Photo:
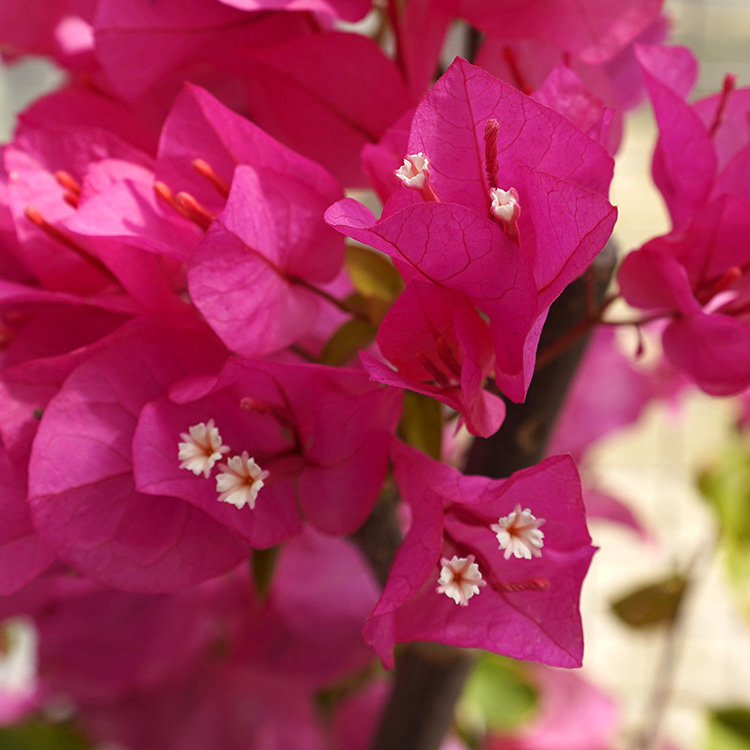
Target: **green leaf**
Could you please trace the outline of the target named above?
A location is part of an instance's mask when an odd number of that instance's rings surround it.
[[[344,308],[353,314],[363,320],[369,321],[374,326],[378,326],[380,322],[390,308],[392,302],[375,296],[367,297],[356,291],[343,300]]]
[[[715,510],[723,532],[735,539],[750,543],[750,450],[743,444],[730,446],[723,454],[715,467],[700,476],[698,482],[699,489]]]
[[[750,711],[746,708],[719,709],[710,714],[708,728],[707,741],[705,746],[706,750],[750,750]]]
[[[356,246],[347,246],[345,260],[347,269],[357,293],[349,296],[345,301],[346,307],[356,314],[366,316],[374,326],[378,325],[403,288],[403,281],[390,260],[381,253]]]
[[[716,514],[721,534],[720,546],[725,554],[725,561],[730,581],[739,604],[746,618],[750,620],[750,447],[744,439],[726,449],[714,467],[699,476],[698,487]]]
[[[357,246],[348,245],[346,249],[345,264],[354,286],[364,297],[377,297],[384,300],[390,301],[398,295],[403,287],[403,281],[390,260],[383,254]]]
[[[483,654],[478,660],[464,688],[459,709],[459,716],[463,717],[464,721],[491,732],[506,732],[525,724],[532,718],[537,706],[538,696],[537,692],[524,676],[521,666],[512,660],[490,654]]]
[[[616,601],[611,605],[614,612],[621,621],[634,628],[645,628],[673,621],[677,613],[687,586],[687,580],[683,575],[676,574],[664,580],[648,585],[637,590]]]
[[[405,391],[404,396],[402,417],[398,427],[403,441],[421,450],[434,458],[440,460],[442,453],[442,430],[443,426],[441,404],[430,397],[410,391]]]
[[[320,358],[322,364],[337,366],[344,364],[352,359],[360,349],[366,348],[376,335],[376,328],[369,323],[358,318],[354,318],[343,324],[333,335],[325,346]]]
[[[0,728],[0,750],[89,750],[90,746],[69,724],[47,724],[40,722],[32,722],[25,725]]]

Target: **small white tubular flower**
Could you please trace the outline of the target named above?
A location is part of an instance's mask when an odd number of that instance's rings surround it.
[[[202,423],[189,427],[189,432],[180,435],[183,441],[178,444],[178,458],[181,462],[179,468],[191,471],[197,476],[202,473],[207,479],[215,463],[222,458],[224,454],[230,451],[229,446],[223,445],[218,430],[215,426],[214,420],[210,419],[207,423]]]
[[[504,222],[511,222],[517,220],[520,213],[520,208],[518,192],[513,188],[507,191],[497,188],[490,188],[489,193],[490,193],[491,203],[490,209],[492,214],[498,219]]]
[[[532,557],[541,557],[541,549],[544,544],[543,540],[544,534],[539,529],[546,519],[537,519],[528,508],[523,510],[520,505],[516,505],[514,511],[507,516],[499,518],[498,523],[490,526],[491,530],[496,533],[499,544],[499,549],[505,550],[504,559],[509,559],[511,555],[528,560]]]
[[[454,555],[452,559],[442,558],[441,563],[442,567],[436,592],[443,593],[461,606],[466,607],[470,598],[476,594],[480,594],[480,587],[486,585],[473,555],[463,558]]]
[[[421,152],[416,154],[408,155],[404,160],[403,166],[396,170],[395,174],[407,188],[418,190],[422,190],[426,185],[429,178],[429,169],[430,163],[428,157]]]
[[[216,489],[219,494],[218,500],[232,504],[239,508],[249,505],[250,509],[254,508],[259,491],[264,485],[264,480],[269,476],[269,472],[261,469],[245,450],[241,456],[234,456],[228,459],[226,464],[220,464],[221,473],[216,476]]]

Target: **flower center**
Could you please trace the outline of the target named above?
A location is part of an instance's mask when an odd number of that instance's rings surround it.
[[[216,489],[219,494],[218,501],[226,502],[241,508],[247,505],[253,510],[259,491],[264,485],[264,480],[269,476],[269,472],[262,470],[250,456],[247,451],[243,451],[242,455],[229,458],[225,464],[220,464],[221,473],[216,475]]]
[[[490,210],[494,217],[504,222],[511,222],[516,221],[520,212],[520,207],[518,199],[518,192],[512,187],[508,191],[498,188],[490,188],[491,205]]]
[[[519,503],[509,515],[498,519],[498,523],[490,526],[491,530],[496,533],[499,544],[499,549],[505,550],[504,559],[509,559],[512,555],[517,558],[530,559],[534,557],[541,557],[541,549],[544,544],[543,540],[544,534],[539,529],[546,519],[537,519],[528,508],[523,510]]]
[[[155,195],[161,200],[168,204],[178,213],[204,230],[207,231],[215,217],[198,202],[196,198],[189,193],[181,191],[176,194],[163,182],[156,180],[153,186]]]
[[[404,160],[403,166],[395,171],[396,176],[406,188],[419,191],[426,202],[441,202],[439,197],[430,183],[430,159],[424,154],[420,152],[416,154],[407,155]]]
[[[489,189],[490,205],[490,213],[493,218],[498,221],[505,232],[517,245],[519,243],[518,220],[521,210],[519,199],[519,195],[516,189],[512,187],[508,191],[495,187]]]
[[[206,424],[202,422],[189,428],[188,433],[181,433],[182,442],[178,443],[178,458],[181,462],[179,468],[191,471],[197,476],[202,473],[207,479],[215,463],[222,458],[224,454],[230,451],[229,447],[222,444],[218,429],[215,427],[214,420],[210,419]]]
[[[443,593],[461,606],[466,607],[470,598],[476,594],[480,594],[480,587],[486,585],[473,555],[463,558],[454,555],[449,561],[446,557],[441,559],[441,570],[436,593]]]

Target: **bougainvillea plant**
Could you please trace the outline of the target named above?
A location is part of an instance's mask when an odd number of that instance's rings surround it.
[[[65,83],[21,112],[0,172],[0,723],[31,733],[43,718],[77,747],[360,750],[501,747],[493,731],[456,733],[451,709],[476,649],[554,667],[580,667],[585,653],[579,594],[593,555],[586,513],[639,528],[622,503],[582,487],[576,463],[594,439],[635,419],[649,400],[673,395],[689,381],[711,394],[736,394],[750,387],[749,94],[728,78],[720,95],[690,103],[697,65],[688,50],[666,46],[661,1],[391,0],[373,7],[363,0],[66,0],[20,4],[0,1],[0,48],[4,61],[44,54],[66,72]],[[547,446],[587,339],[619,293],[604,292],[614,269],[609,241],[618,215],[608,196],[625,110],[648,95],[660,127],[653,175],[673,218],[673,230],[627,257],[618,276],[623,298],[644,315],[635,325],[658,323],[666,361],[649,375],[615,352],[613,335],[598,334],[548,454]],[[582,708],[610,732],[612,704],[596,696]],[[443,44],[450,27],[467,32],[462,56],[447,60]],[[567,682],[533,667],[541,691]],[[526,744],[555,731],[552,710]]]

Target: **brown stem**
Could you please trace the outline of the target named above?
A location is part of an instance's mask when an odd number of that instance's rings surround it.
[[[672,696],[672,681],[680,649],[680,636],[683,629],[679,626],[680,618],[679,611],[669,626],[656,670],[657,677],[653,685],[649,698],[649,715],[641,735],[636,743],[636,750],[653,750],[659,736],[663,719]]]
[[[543,336],[541,340],[536,360],[536,368],[540,369],[545,367],[569,348],[588,336],[596,325],[641,325],[656,318],[650,318],[641,320],[608,322],[601,319],[604,312],[619,296],[613,295],[603,299],[599,305],[596,304],[596,294],[595,269],[593,265],[587,271],[585,276],[586,312],[576,325],[567,330],[564,334],[547,345]]]
[[[472,26],[470,26],[468,30],[466,42],[466,58],[468,61],[473,63],[477,56],[481,48],[484,38],[481,32]]]
[[[371,750],[437,750],[453,721],[453,710],[473,660],[470,652],[445,645],[411,643],[398,650],[393,689]],[[537,463],[543,458],[547,442],[585,348],[586,337],[582,337],[548,365],[536,371],[525,404],[509,403],[505,421],[499,432],[487,439],[476,438],[469,453],[465,472],[500,478]],[[572,327],[571,322],[585,317],[587,305],[586,281],[582,278],[570,285],[550,309],[542,340],[545,347],[567,335]],[[608,245],[594,263],[595,298],[602,301],[615,265],[615,249]],[[395,553],[397,542],[391,537],[389,552],[381,551],[382,557],[376,568],[381,582],[387,578],[385,559]],[[362,535],[369,536],[365,527]]]
[[[704,574],[716,548],[717,538],[712,538],[711,543],[701,546],[688,563],[682,573],[686,581],[686,586],[682,593],[674,614],[668,624],[663,646],[655,672],[655,676],[650,693],[647,699],[647,712],[643,727],[635,743],[635,750],[654,750],[658,747],[663,721],[672,698],[674,689],[673,682],[682,651],[686,624],[685,601],[689,592],[695,585],[697,580]]]
[[[424,643],[412,643],[397,652],[396,665],[396,678],[389,702],[383,714],[373,748],[375,750],[433,750],[439,748],[453,721],[453,711],[474,660],[474,655],[468,651],[440,644]]]
[[[373,511],[363,525],[352,535],[352,539],[358,546],[368,561],[380,585],[385,586],[393,559],[402,540],[402,536],[395,511],[398,503],[398,495],[394,485],[383,492]]]
[[[538,365],[525,402],[518,404],[506,400],[507,414],[501,429],[494,435],[486,439],[476,438],[470,450],[465,470],[470,474],[480,474],[497,478],[507,477],[514,472],[534,465],[544,457],[547,443],[586,346],[591,327],[582,333],[580,323],[571,325],[571,321],[585,320],[587,297],[585,276],[568,286],[551,308],[540,341],[540,351],[559,349],[556,357]],[[616,261],[614,247],[608,244],[593,263],[596,300],[603,301]],[[558,347],[558,342],[565,342],[565,347]]]

